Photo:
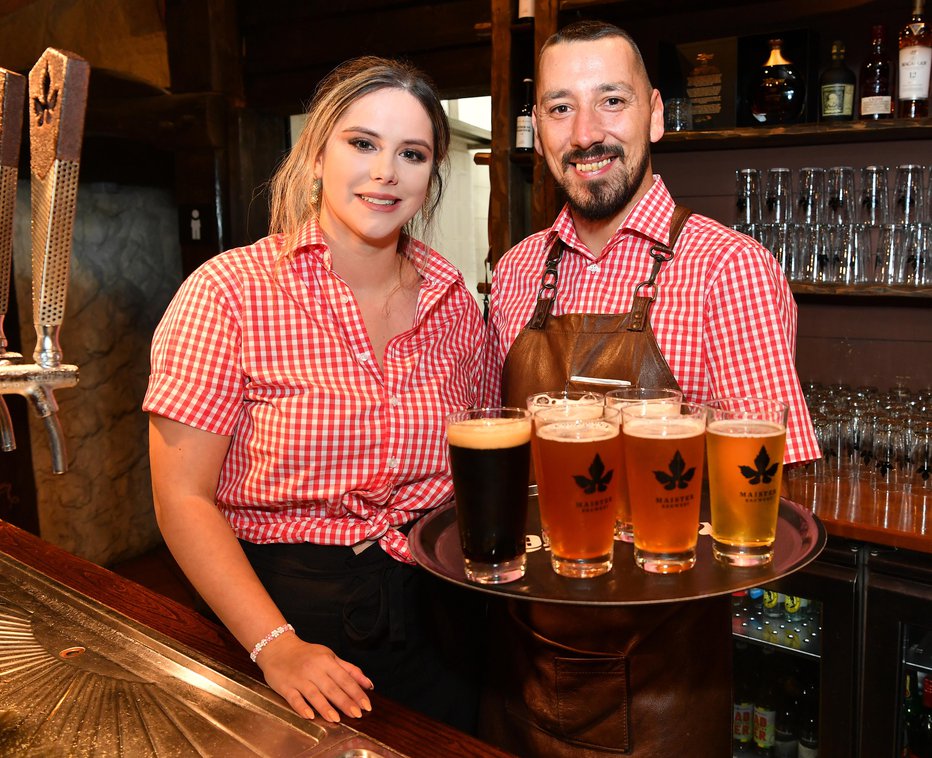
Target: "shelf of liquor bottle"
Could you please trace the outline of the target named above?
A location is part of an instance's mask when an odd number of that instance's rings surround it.
[[[734,636],[762,646],[768,646],[810,658],[819,658],[821,633],[817,617],[807,614],[802,618],[791,621],[781,615],[773,618],[766,616],[760,611],[754,612],[743,610],[736,610],[732,617],[732,631]]]
[[[927,139],[932,136],[932,118],[917,119],[893,119],[878,121],[857,121],[828,124],[800,124],[766,127],[744,127],[720,130],[696,130],[677,132],[666,132],[661,140],[651,147],[654,152],[685,152],[699,150],[718,150],[760,147],[765,140],[767,148],[828,144]]]
[[[924,286],[864,284],[852,285],[824,283],[791,282],[791,289],[795,294],[804,295],[822,295],[844,297],[880,297],[907,298],[924,300],[932,299],[932,287]]]

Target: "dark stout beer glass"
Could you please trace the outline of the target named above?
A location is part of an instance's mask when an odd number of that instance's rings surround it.
[[[531,429],[531,413],[523,408],[485,408],[455,412],[446,418],[446,427],[456,504],[457,519],[467,578],[478,583],[495,584],[514,581],[524,576],[526,559],[525,552]]]

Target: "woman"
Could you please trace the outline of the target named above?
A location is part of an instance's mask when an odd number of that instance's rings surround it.
[[[318,86],[302,136],[272,181],[272,235],[253,245],[225,252],[204,264],[182,285],[153,337],[151,378],[143,408],[150,413],[150,455],[157,520],[167,545],[201,596],[253,657],[269,683],[300,715],[334,721],[372,709],[366,691],[373,689],[462,728],[471,727],[472,689],[442,649],[446,637],[431,617],[445,591],[412,565],[406,534],[414,520],[452,496],[442,425],[445,414],[478,403],[482,318],[458,271],[407,231],[416,218],[424,222],[439,203],[450,129],[434,88],[416,68],[368,56],[341,65]]]

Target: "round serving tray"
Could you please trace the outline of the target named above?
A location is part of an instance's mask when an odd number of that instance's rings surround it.
[[[780,500],[774,560],[766,566],[750,568],[722,566],[712,555],[712,541],[708,533],[708,505],[705,501],[701,507],[696,566],[679,574],[664,575],[647,573],[635,565],[632,544],[615,541],[613,571],[592,579],[572,579],[557,575],[551,568],[549,551],[541,548],[528,550],[526,576],[521,580],[501,585],[483,585],[466,580],[453,502],[441,506],[416,523],[409,536],[410,549],[416,561],[427,570],[441,578],[466,587],[497,595],[520,599],[583,605],[623,605],[679,601],[726,594],[768,583],[800,569],[816,558],[825,545],[826,535],[823,525],[808,510],[786,499]],[[528,529],[528,546],[541,545],[537,498],[532,496],[529,500]]]

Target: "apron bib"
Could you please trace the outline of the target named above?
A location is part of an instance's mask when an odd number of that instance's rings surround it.
[[[683,755],[724,756],[731,755],[731,632],[728,596],[686,602],[614,607],[570,606],[516,600],[499,602],[495,607],[492,682],[484,700],[481,720],[483,736],[521,756],[592,758],[622,754],[654,758]],[[669,245],[652,246],[653,268],[649,278],[637,286],[630,311],[623,314],[581,314],[549,315],[558,283],[558,265],[564,250],[559,238],[549,252],[535,312],[510,349],[503,366],[503,404],[525,408],[528,394],[571,387],[570,376],[628,380],[633,386],[679,388],[650,328],[649,313],[657,291],[656,277],[663,265],[674,257],[674,244],[691,211],[678,205],[672,218]],[[649,297],[639,294],[648,286],[655,289]]]

